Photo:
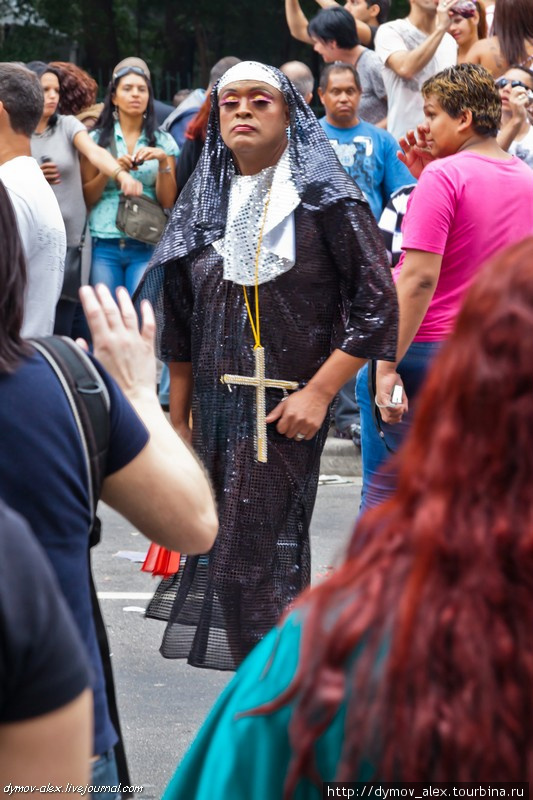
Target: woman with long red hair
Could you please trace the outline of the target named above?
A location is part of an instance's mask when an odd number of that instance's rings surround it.
[[[322,781],[533,781],[533,237],[509,249],[480,271],[468,294],[454,331],[436,358],[419,401],[412,430],[397,460],[400,475],[396,495],[359,519],[343,566],[328,579],[301,597],[286,619],[256,647],[221,697],[166,792],[165,798],[261,800],[322,798]]]

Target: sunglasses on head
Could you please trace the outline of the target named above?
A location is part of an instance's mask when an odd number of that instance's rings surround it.
[[[510,83],[511,87],[514,88],[519,86],[523,88],[527,91],[531,91],[530,87],[529,87],[524,83],[518,80],[512,80],[502,77],[495,81],[496,86],[500,89],[505,87]]]
[[[113,81],[115,82],[126,75],[132,73],[142,76],[146,81],[148,78],[144,71],[140,67],[132,66],[128,66],[122,68],[113,74]]]

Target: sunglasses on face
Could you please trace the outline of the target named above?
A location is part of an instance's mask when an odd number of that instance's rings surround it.
[[[146,80],[148,80],[148,78],[144,71],[139,67],[133,66],[128,67],[124,67],[119,70],[113,74],[113,81],[115,82],[126,75],[132,73],[141,76]]]
[[[498,89],[503,88],[509,84],[510,84],[512,88],[518,87],[518,86],[523,88],[528,92],[532,91],[526,84],[518,80],[512,80],[502,77],[494,81]]]

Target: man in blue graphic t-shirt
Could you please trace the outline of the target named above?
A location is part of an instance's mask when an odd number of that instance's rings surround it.
[[[326,66],[321,75],[318,93],[327,115],[320,122],[346,172],[351,176],[365,194],[374,215],[378,221],[391,194],[403,185],[413,184],[413,178],[405,166],[397,157],[398,144],[390,133],[358,118],[358,109],[361,96],[361,85],[356,70],[352,65],[337,62]]]

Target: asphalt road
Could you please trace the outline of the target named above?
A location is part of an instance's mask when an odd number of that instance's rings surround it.
[[[111,643],[120,712],[133,784],[145,786],[141,796],[145,800],[160,800],[165,786],[219,693],[234,673],[195,669],[180,661],[163,659],[158,651],[165,623],[145,619],[143,614],[147,599],[157,584],[152,577],[140,572],[140,564],[125,557],[119,553],[145,553],[149,543],[121,517],[102,504],[99,511],[103,522],[102,541],[93,554],[94,572]],[[358,483],[320,485],[311,530],[313,579],[317,580],[338,560],[351,531],[359,503],[360,487]]]

